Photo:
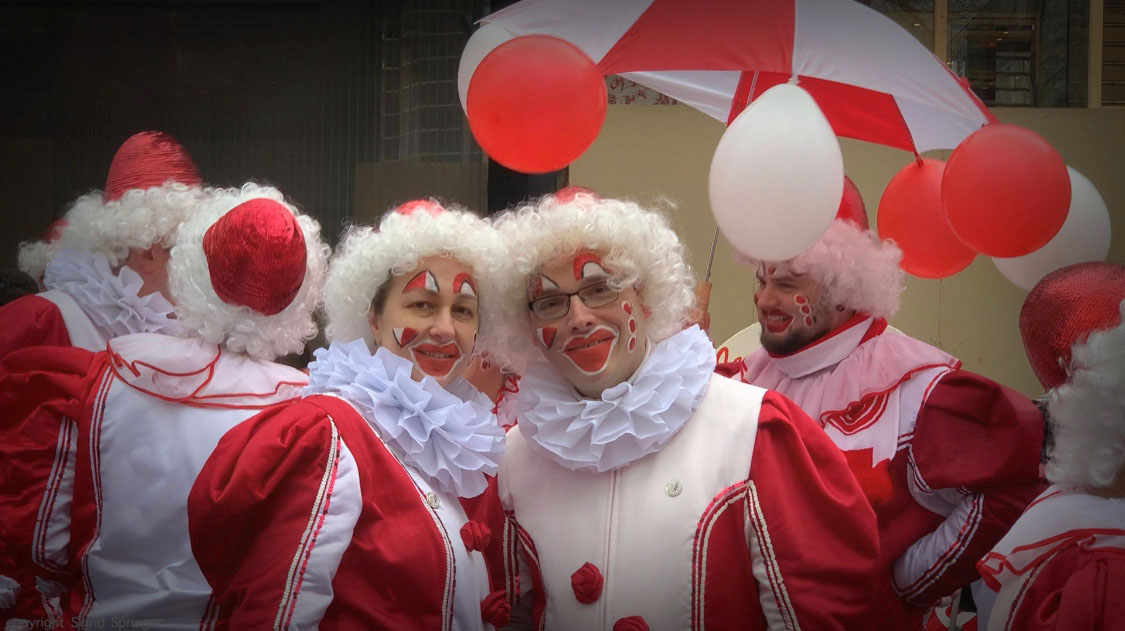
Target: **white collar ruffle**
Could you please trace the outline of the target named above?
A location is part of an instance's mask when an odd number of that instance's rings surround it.
[[[487,489],[486,475],[496,475],[504,448],[504,434],[491,411],[492,405],[488,398],[462,379],[455,381],[447,390],[429,376],[417,381],[412,378],[413,363],[380,347],[373,356],[362,339],[344,343],[334,342],[327,348],[314,351],[315,361],[309,365],[310,381],[303,394],[336,394],[356,407],[392,452],[419,472],[440,491],[463,497],[475,497]]]
[[[105,256],[87,251],[61,250],[46,268],[44,278],[45,287],[65,293],[75,301],[92,323],[107,339],[137,333],[157,333],[172,336],[182,336],[182,325],[172,316],[174,307],[160,292],[154,292],[142,297],[137,295],[143,284],[141,277],[125,265],[117,274],[113,273]]]
[[[673,438],[700,405],[716,363],[715,351],[709,339],[698,326],[692,326],[656,344],[631,379],[607,389],[596,399],[582,398],[564,378],[544,360],[532,362],[523,377],[517,403],[518,428],[535,449],[564,468],[576,471],[605,472],[620,468],[659,450]]]

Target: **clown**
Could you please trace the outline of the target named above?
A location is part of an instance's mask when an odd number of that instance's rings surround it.
[[[977,564],[989,587],[998,592],[989,631],[1060,631],[1072,629],[1125,630],[1125,611],[1120,598],[1125,585],[1125,319],[1125,265],[1098,262],[1073,265],[1048,274],[1029,293],[1020,315],[1020,329],[1029,360],[1044,387],[1050,389],[1046,402],[1054,437],[1048,450],[1047,477],[1053,485],[1035,500],[992,551]]]
[[[897,309],[903,286],[900,249],[868,232],[862,200],[849,180],[839,214],[818,242],[797,257],[784,261],[750,261],[757,278],[754,300],[761,327],[761,347],[740,361],[720,367],[720,372],[788,396],[823,427],[827,435],[842,450],[878,516],[884,575],[876,601],[884,608],[875,619],[892,629],[920,629],[925,612],[936,602],[978,579],[973,564],[994,544],[1042,487],[1038,473],[1042,418],[1033,403],[1019,393],[960,368],[960,361],[945,352],[889,329],[886,321]]]
[[[234,629],[270,628],[282,619],[286,628],[399,629],[486,629],[481,606],[491,592],[482,552],[494,538],[485,526],[468,520],[459,500],[483,494],[503,452],[504,435],[491,412],[491,402],[462,378],[473,352],[487,349],[495,335],[495,301],[506,250],[487,223],[467,211],[423,201],[404,205],[387,214],[376,229],[356,226],[345,235],[331,263],[326,286],[327,336],[332,345],[316,351],[303,399],[268,410],[227,433],[201,473],[189,501],[193,550],[199,550],[203,572],[214,587],[218,618]]]
[[[0,451],[7,466],[0,482],[0,510],[5,516],[0,544],[0,575],[10,580],[0,588],[0,615],[51,621],[57,628],[110,628],[116,620],[159,619],[161,628],[198,628],[212,623],[211,592],[190,541],[187,499],[196,477],[224,433],[261,410],[298,397],[308,378],[303,373],[271,361],[280,355],[300,351],[317,332],[312,315],[320,301],[328,254],[315,220],[299,214],[276,189],[249,184],[240,189],[216,190],[180,228],[169,255],[168,282],[183,336],[143,333],[114,337],[100,353],[77,348],[30,348],[6,355],[0,377],[0,404],[6,415],[0,430]],[[209,537],[227,537],[230,532],[212,532]]]
[[[34,247],[23,253],[23,264],[34,267],[36,258],[51,257],[42,276],[46,292],[16,300],[0,309],[0,319],[7,324],[0,332],[0,355],[28,346],[74,346],[93,351],[104,350],[108,338],[146,331],[176,335],[182,330],[173,313],[167,267],[175,230],[209,194],[191,158],[175,139],[161,132],[149,131],[133,135],[121,145],[111,162],[105,188],[79,197],[67,211],[59,242],[36,255]]]
[[[509,297],[509,353],[527,364],[514,405],[517,423],[508,433],[508,450],[498,478],[501,502],[509,515],[503,539],[512,542],[505,567],[508,596],[537,628],[586,630],[724,628],[767,629],[851,629],[862,618],[877,553],[874,517],[839,453],[807,416],[779,395],[713,376],[714,349],[699,327],[683,328],[694,302],[693,278],[681,243],[664,218],[631,202],[578,194],[569,199],[546,197],[499,220],[498,227],[512,251],[511,271],[518,275]]]

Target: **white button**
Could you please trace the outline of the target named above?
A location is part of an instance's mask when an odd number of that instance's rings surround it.
[[[665,486],[665,491],[668,496],[672,497],[676,497],[680,495],[683,489],[682,483],[677,479],[671,479]]]
[[[432,508],[438,508],[440,503],[439,499],[435,492],[426,492],[425,499],[427,504]]]

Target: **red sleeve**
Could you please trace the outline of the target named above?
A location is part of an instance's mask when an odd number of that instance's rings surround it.
[[[896,570],[896,585],[910,602],[928,604],[979,578],[974,565],[999,541],[1031,501],[1047,486],[1038,476],[1044,422],[1041,413],[1031,400],[1011,389],[971,372],[955,371],[945,376],[934,388],[918,417],[911,447],[918,475],[929,489],[961,489],[961,502],[942,525],[910,547],[903,557],[911,555],[909,571],[903,572],[901,562]]]
[[[271,407],[232,429],[222,438],[200,473],[188,497],[189,533],[194,556],[213,591],[213,599],[218,607],[218,629],[273,629],[280,610],[293,604],[298,588],[293,570],[294,558],[304,549],[311,515],[327,510],[322,485],[335,465],[331,457],[339,448],[339,438],[330,417],[320,408],[300,401]]]
[[[815,422],[794,403],[778,393],[769,390],[763,399],[751,468],[753,530],[766,532],[771,549],[763,552],[752,542],[751,552],[775,557],[782,585],[759,590],[767,620],[778,605],[767,600],[790,602],[800,628],[825,630],[866,628],[870,623],[869,610],[880,575],[878,534],[875,516],[839,449]]]
[[[0,358],[18,349],[36,346],[71,346],[70,338],[62,316],[57,306],[48,300],[36,295],[22,297],[0,307],[0,321],[3,325],[0,329]]]
[[[1061,552],[1047,563],[1032,581],[1010,621],[1010,628],[1016,631],[1068,631],[1082,629],[1097,629],[1103,631],[1125,631],[1125,601],[1122,597],[1125,589],[1125,552],[1119,549],[1089,550],[1073,547]],[[993,612],[994,617],[1007,612]]]
[[[78,436],[77,422],[82,420],[87,391],[95,380],[87,375],[99,373],[98,355],[76,348],[21,349],[0,359],[0,516],[0,575],[8,579],[8,597],[0,600],[11,605],[0,609],[0,621],[7,617],[40,618],[44,616],[41,596],[37,587],[37,577],[67,586],[74,577],[66,543],[71,523],[71,506]]]

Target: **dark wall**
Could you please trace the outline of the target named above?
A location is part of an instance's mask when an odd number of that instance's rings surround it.
[[[335,239],[344,221],[355,215],[356,165],[394,159],[482,160],[467,131],[452,142],[470,145],[458,155],[436,155],[421,132],[413,143],[409,126],[428,124],[424,114],[442,102],[446,128],[464,126],[455,94],[456,61],[474,19],[483,14],[483,0],[373,1],[279,1],[267,2],[115,2],[51,3],[0,7],[0,59],[5,60],[0,85],[0,185],[6,194],[0,243],[0,266],[14,265],[17,242],[38,237],[78,194],[101,187],[112,155],[123,140],[136,131],[155,128],[173,134],[189,149],[208,184],[231,186],[253,179],[276,185],[323,224],[325,233]]]

